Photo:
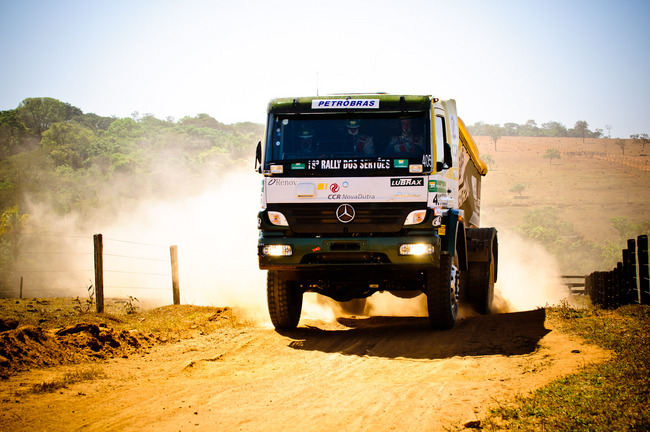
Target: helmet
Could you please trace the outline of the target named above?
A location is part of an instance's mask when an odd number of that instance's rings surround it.
[[[349,120],[346,122],[346,126],[349,128],[359,128],[361,123],[360,120]]]
[[[312,130],[306,129],[304,129],[299,132],[299,138],[302,139],[307,139],[312,138],[314,134]]]

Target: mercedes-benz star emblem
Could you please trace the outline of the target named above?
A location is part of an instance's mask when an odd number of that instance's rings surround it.
[[[343,223],[349,223],[354,219],[355,215],[355,210],[351,205],[347,204],[343,204],[338,207],[336,211],[336,216],[339,221]]]

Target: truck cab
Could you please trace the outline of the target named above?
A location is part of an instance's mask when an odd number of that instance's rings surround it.
[[[458,119],[454,100],[442,101],[430,96],[365,94],[276,99],[269,102],[265,143],[258,146],[257,169],[262,176],[261,210],[258,215],[258,256],[260,269],[267,270],[267,297],[271,319],[276,328],[294,328],[299,322],[303,292],[316,292],[341,302],[365,298],[379,291],[388,291],[402,298],[426,293],[431,325],[436,328],[451,328],[455,323],[461,291],[461,273],[468,270],[467,229],[479,227],[480,181],[487,169],[478,157],[475,145],[459,135],[463,124]]]

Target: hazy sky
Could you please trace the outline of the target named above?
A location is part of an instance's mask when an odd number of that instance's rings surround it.
[[[460,116],[469,124],[479,121],[489,123],[558,121],[571,128],[579,119],[587,121],[591,130],[611,125],[612,137],[626,137],[634,133],[650,133],[650,0],[543,0],[481,1],[459,0],[342,1],[276,0],[185,0],[181,1],[103,0],[60,1],[0,0],[0,110],[13,109],[27,97],[52,97],[102,116],[128,117],[134,112],[154,114],[157,118],[192,116],[204,112],[227,124],[240,121],[265,122],[266,104],[273,97],[353,92],[376,92],[423,94],[456,99]]]

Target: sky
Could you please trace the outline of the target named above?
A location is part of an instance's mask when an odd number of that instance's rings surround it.
[[[27,97],[52,97],[101,116],[129,117],[135,112],[175,119],[205,113],[224,123],[249,122],[264,123],[268,101],[276,97],[322,95],[351,92],[386,92],[396,94],[428,94],[456,101],[459,115],[469,125],[480,121],[491,124],[559,121],[568,127],[583,119],[591,130],[602,129],[606,136],[610,124],[612,138],[650,131],[650,0],[447,0],[373,0],[283,0],[275,2],[264,0],[108,0],[0,0],[0,110],[14,109]]]

